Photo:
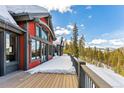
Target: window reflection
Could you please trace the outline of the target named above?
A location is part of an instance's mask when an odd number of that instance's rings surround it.
[[[36,37],[39,37],[46,41],[48,41],[48,34],[46,30],[44,29],[46,28],[41,28],[41,27],[37,25],[36,28]]]
[[[33,40],[32,38],[32,60],[34,60],[36,55],[35,42],[34,38]]]
[[[17,47],[17,38],[16,34],[10,33],[6,33],[6,61],[7,63],[16,61],[16,57]]]
[[[48,38],[47,34],[43,31],[42,32],[42,38],[43,40],[47,40]]]
[[[32,50],[32,60],[37,59],[41,58],[40,57],[40,41],[38,41],[34,39],[32,39],[32,44],[31,42]]]
[[[41,42],[37,41],[37,53],[36,57],[39,58],[40,58],[40,43]]]
[[[41,37],[41,30],[39,26],[36,26],[36,37]]]

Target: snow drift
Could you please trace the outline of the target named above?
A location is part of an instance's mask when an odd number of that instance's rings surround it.
[[[124,87],[124,77],[116,73],[110,69],[100,67],[94,66],[96,65],[89,64],[87,63],[88,68],[89,68],[93,71],[104,80],[113,87],[120,88]]]
[[[31,74],[38,73],[38,72],[47,73],[61,73],[68,74],[66,73],[71,74],[75,74],[75,69],[72,62],[71,63],[71,59],[70,56],[64,55],[62,56],[58,56],[60,57],[55,56],[52,60],[46,62],[38,66],[27,71],[25,71]]]

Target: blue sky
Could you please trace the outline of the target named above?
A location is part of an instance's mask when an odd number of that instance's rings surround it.
[[[60,36],[64,36],[67,40],[70,40],[70,38],[72,35],[72,26],[75,22],[77,24],[79,33],[79,37],[83,34],[84,34],[86,41],[86,45],[90,46],[105,47],[110,47],[115,48],[122,47],[124,44],[124,37],[123,39],[124,33],[124,6],[106,6],[108,5],[100,6],[101,5],[93,6],[76,5],[74,6],[69,6],[65,8],[59,9],[59,8],[54,10],[50,10],[50,12],[52,16],[53,25],[55,29],[55,33],[56,33],[59,39]]]

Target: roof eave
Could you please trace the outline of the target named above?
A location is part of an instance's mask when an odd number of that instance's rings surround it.
[[[22,34],[23,32],[27,32],[26,31],[22,29],[19,27],[18,27],[15,25],[11,23],[5,21],[1,19],[0,20],[0,28],[7,30],[9,30],[19,34]]]

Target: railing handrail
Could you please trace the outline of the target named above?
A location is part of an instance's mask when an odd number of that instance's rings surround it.
[[[81,65],[81,67],[83,70],[93,82],[94,83],[96,87],[101,88],[112,88],[112,86],[110,85],[99,76],[85,65]]]
[[[99,76],[87,66],[86,65],[87,62],[82,61],[80,60],[81,61],[76,60],[73,56],[70,55],[73,62],[73,64],[75,67],[77,74],[79,83],[79,87],[83,88],[88,87],[84,85],[87,84],[86,79],[85,75],[86,77],[87,75],[88,79],[90,79],[95,86],[95,87],[100,88],[112,88],[112,86],[110,85],[103,79]]]

